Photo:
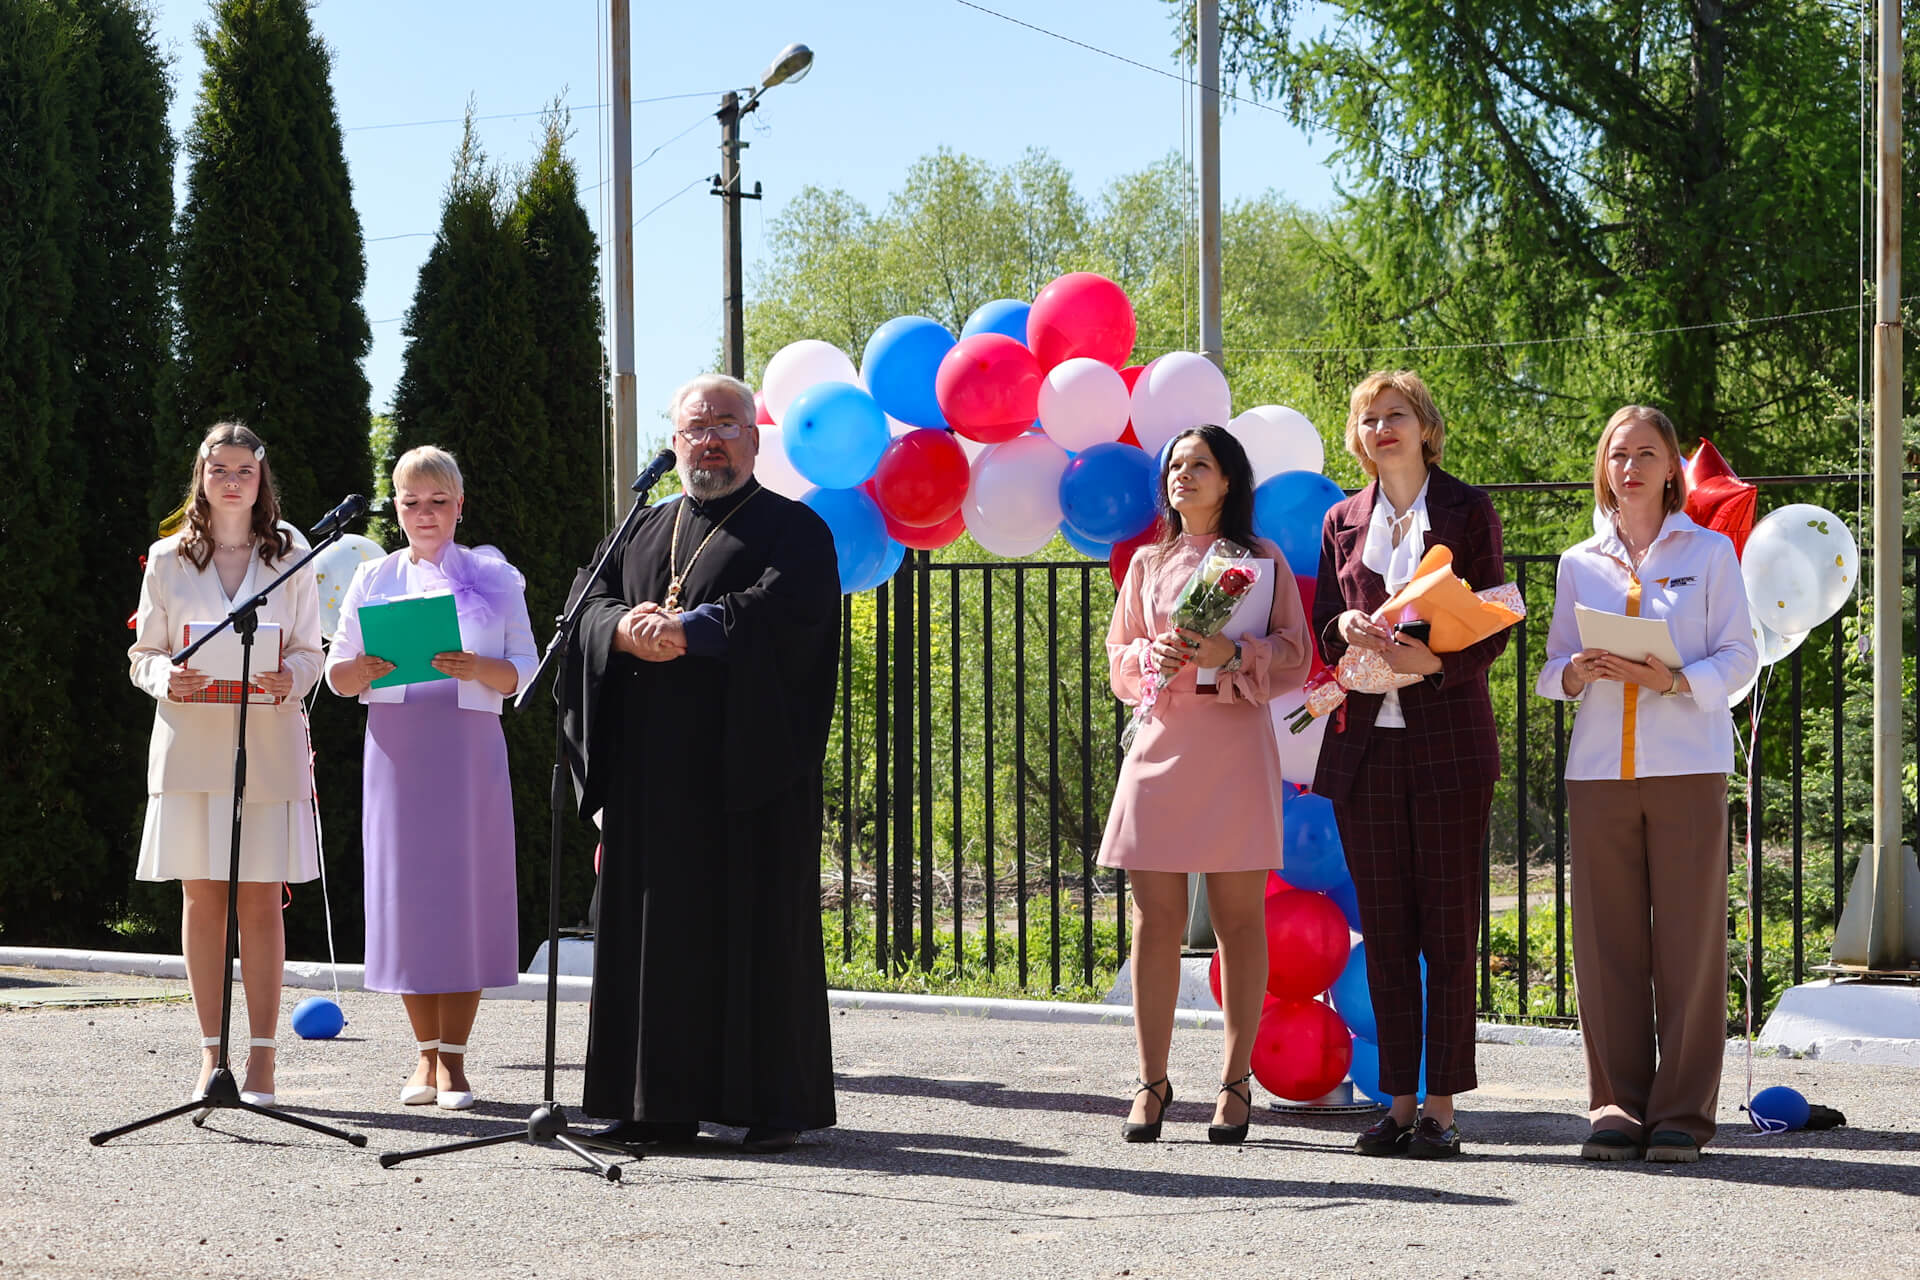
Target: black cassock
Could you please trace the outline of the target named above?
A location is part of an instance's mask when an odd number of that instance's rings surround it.
[[[604,844],[583,1108],[591,1116],[812,1129],[836,1123],[819,897],[823,757],[836,695],[840,600],[836,555],[829,529],[810,509],[749,481],[741,490],[704,505],[685,498],[644,511],[631,542],[589,585],[563,684],[567,735],[583,815],[602,810]],[[683,506],[678,565],[685,574],[678,607],[718,604],[725,618],[725,655],[650,663],[612,650],[614,626],[634,602],[666,600],[673,525]]]

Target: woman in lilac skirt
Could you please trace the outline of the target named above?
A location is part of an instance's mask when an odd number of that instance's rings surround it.
[[[366,988],[401,994],[418,1043],[419,1061],[400,1095],[401,1103],[464,1110],[475,1101],[465,1070],[467,1042],[483,988],[514,985],[518,969],[517,906],[511,783],[500,715],[503,703],[538,666],[521,576],[493,547],[468,548],[453,541],[464,500],[462,478],[452,455],[428,445],[403,454],[393,475],[395,509],[409,547],[360,566],[347,592],[326,672],[332,689],[368,704],[363,811]],[[449,679],[372,688],[394,665],[364,649],[358,611],[364,606],[423,592],[450,591],[456,603],[463,649],[437,654],[432,666]]]

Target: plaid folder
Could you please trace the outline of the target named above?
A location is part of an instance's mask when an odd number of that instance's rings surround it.
[[[242,685],[238,680],[213,680],[200,692],[176,700],[187,703],[237,704],[241,701]],[[284,700],[280,697],[268,694],[256,688],[250,691],[249,702],[255,705],[276,705]],[[188,628],[183,625],[181,646],[185,647],[190,642]]]

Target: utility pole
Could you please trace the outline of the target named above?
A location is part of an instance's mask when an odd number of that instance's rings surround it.
[[[723,357],[726,372],[736,378],[744,377],[744,297],[742,273],[742,253],[741,200],[762,198],[758,182],[750,195],[741,190],[739,155],[747,144],[740,141],[739,118],[758,107],[757,91],[743,107],[737,93],[730,91],[724,95],[717,113],[722,128],[721,173],[713,179],[713,193],[722,199],[724,320]]]
[[[631,118],[631,55],[630,0],[610,0],[613,136],[612,157],[614,245],[613,294],[613,430],[612,493],[616,520],[624,518],[636,499],[630,486],[639,469],[638,458],[635,368]]]
[[[1901,583],[1903,558],[1902,499],[1903,446],[1901,280],[1902,119],[1903,40],[1898,0],[1880,0],[1878,18],[1876,288],[1873,351],[1873,532],[1872,629],[1874,754],[1873,765],[1873,846],[1861,858],[1834,941],[1834,965],[1884,973],[1920,969],[1920,870],[1911,847],[1903,847],[1902,634]]]
[[[1199,285],[1199,351],[1224,370],[1221,285],[1222,229],[1220,187],[1219,90],[1219,32],[1217,0],[1198,0],[1198,64],[1200,120],[1199,173],[1201,215]]]

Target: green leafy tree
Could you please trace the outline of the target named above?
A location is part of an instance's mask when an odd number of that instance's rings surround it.
[[[115,673],[124,668],[128,634],[124,623],[138,591],[139,556],[154,535],[150,512],[161,392],[169,370],[170,284],[168,262],[173,217],[172,140],[166,121],[171,90],[146,9],[128,0],[63,0],[54,7],[70,39],[65,64],[76,226],[63,249],[71,265],[74,301],[60,336],[71,373],[69,406],[81,463],[60,486],[70,501],[84,492],[87,517],[74,528],[80,578],[66,599],[72,671],[69,732],[88,749],[73,761],[68,784],[113,867],[132,868],[136,859],[152,706]],[[118,883],[110,874],[95,882],[104,886]]]
[[[556,523],[569,507],[598,510],[599,480],[571,489],[550,465],[580,466],[572,447],[556,454],[546,399],[550,365],[542,334],[565,333],[566,368],[579,372],[581,326],[595,323],[591,311],[568,317],[549,311],[542,329],[525,228],[535,210],[549,231],[564,221],[564,177],[548,165],[545,194],[523,202],[519,217],[499,170],[487,161],[468,120],[444,202],[441,223],[403,327],[409,341],[393,407],[395,456],[416,445],[434,443],[461,458],[466,492],[462,542],[495,545],[526,576],[528,603],[538,642],[544,642],[584,550],[555,535]],[[543,693],[503,717],[514,781],[523,939],[544,936],[553,731],[551,700]],[[567,912],[583,912],[591,882],[591,863],[582,855],[568,859]],[[580,247],[549,242],[548,249],[570,256]],[[569,404],[579,405],[582,388],[569,387]],[[591,299],[575,285],[576,308]],[[556,264],[552,255],[543,265],[551,282]],[[571,839],[587,843],[573,822]]]
[[[0,118],[7,122],[6,162],[0,172],[8,216],[0,219],[0,424],[0,473],[0,569],[9,585],[8,605],[0,618],[0,675],[8,690],[4,733],[0,733],[0,925],[11,938],[44,939],[73,926],[92,926],[88,886],[98,883],[104,869],[105,845],[88,827],[69,778],[86,750],[72,723],[73,573],[80,507],[75,478],[82,461],[73,441],[72,369],[65,338],[75,304],[72,248],[79,223],[73,167],[66,60],[75,53],[73,36],[50,7],[32,0],[0,0]]]
[[[274,471],[289,520],[305,525],[368,483],[368,387],[361,365],[371,342],[361,298],[366,272],[362,231],[353,204],[330,76],[330,53],[312,28],[304,0],[216,0],[211,23],[196,32],[207,65],[186,146],[191,164],[178,245],[179,362],[174,430],[159,451],[160,508],[171,508],[192,445],[213,421],[236,417],[257,429],[274,450]]]

